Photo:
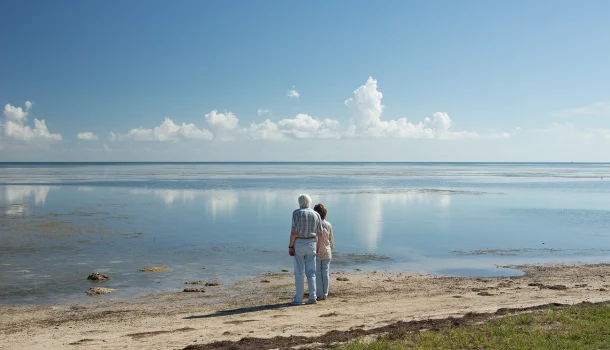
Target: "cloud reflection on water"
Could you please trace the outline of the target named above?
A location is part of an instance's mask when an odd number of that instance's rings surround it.
[[[229,215],[233,214],[239,202],[239,196],[237,191],[233,190],[197,190],[153,189],[132,189],[128,192],[133,195],[153,195],[162,199],[165,205],[170,206],[177,202],[185,203],[188,202],[193,202],[199,199],[203,200],[206,207],[213,219],[216,219],[217,215],[221,213]]]
[[[161,189],[143,189],[138,188],[129,190],[129,193],[135,195],[153,195],[157,197],[161,198],[166,205],[171,205],[177,201],[185,202],[194,200],[197,193],[197,190],[183,190]]]
[[[25,186],[17,185],[8,185],[0,187],[0,191],[4,200],[4,204],[8,204],[5,212],[6,214],[15,216],[24,214],[29,200],[33,197],[35,205],[44,205],[49,192],[51,188],[50,186],[33,186],[29,185]]]
[[[384,231],[384,212],[388,211],[392,206],[398,206],[404,208],[404,210],[409,210],[409,206],[418,206],[435,207],[443,211],[451,205],[451,195],[445,194],[436,194],[417,192],[413,193],[407,192],[393,194],[389,193],[382,193],[350,194],[346,196],[351,208],[357,208],[357,212],[354,212],[349,219],[354,221],[355,235],[364,247],[371,251],[375,251],[382,236]],[[346,201],[345,196],[333,195],[325,195],[320,197],[329,203],[330,211],[334,205],[345,205],[340,202]]]

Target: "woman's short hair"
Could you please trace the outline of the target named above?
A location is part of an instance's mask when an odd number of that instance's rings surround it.
[[[322,220],[324,220],[327,214],[327,210],[325,206],[322,204],[317,204],[316,206],[315,204],[314,211],[315,211],[319,214]]]
[[[311,199],[307,194],[303,194],[298,197],[298,201],[300,208],[309,208],[311,205],[312,200]]]

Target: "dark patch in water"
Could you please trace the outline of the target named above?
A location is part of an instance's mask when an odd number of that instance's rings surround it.
[[[434,274],[447,275],[451,276],[466,277],[504,277],[523,276],[524,272],[515,269],[499,268],[448,268],[435,271],[434,270]]]

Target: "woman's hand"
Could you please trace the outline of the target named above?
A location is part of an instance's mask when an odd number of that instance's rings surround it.
[[[289,246],[289,256],[295,256],[295,251],[294,246]]]

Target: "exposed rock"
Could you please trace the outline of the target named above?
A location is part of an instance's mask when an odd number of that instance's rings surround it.
[[[145,267],[139,270],[141,272],[149,273],[156,272],[164,272],[171,271],[172,269],[172,268],[164,266],[154,266],[152,267]]]
[[[220,283],[216,282],[209,282],[204,284],[206,285],[204,286],[220,286]]]
[[[197,280],[199,281],[187,281],[183,283],[185,284],[189,284],[193,285],[197,284],[201,285],[205,284],[205,282],[201,280]]]
[[[484,291],[477,293],[477,295],[482,296],[492,296],[494,295],[490,293],[485,291]]]
[[[545,285],[543,288],[554,290],[567,290],[568,288],[564,285]]]
[[[266,280],[261,280],[261,283],[270,283],[270,281],[265,279]]]
[[[346,277],[339,277],[335,280],[340,281],[348,281],[350,280]]]
[[[111,277],[105,274],[104,274],[97,272],[92,272],[87,278],[87,280],[89,280],[97,282],[103,282],[111,279]]]
[[[287,269],[283,269],[282,272],[291,272]]]
[[[204,289],[200,288],[186,288],[182,291],[185,292],[205,292]]]
[[[87,295],[94,296],[100,296],[115,291],[115,289],[111,288],[93,287],[91,288],[89,288],[86,292]]]

